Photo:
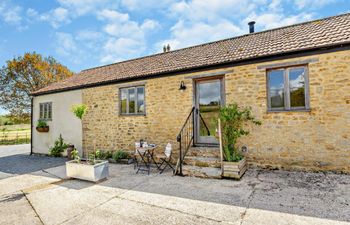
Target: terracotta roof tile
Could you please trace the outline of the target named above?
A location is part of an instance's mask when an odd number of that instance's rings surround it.
[[[341,15],[304,23],[294,25],[241,36],[200,45],[144,57],[117,63],[85,70],[64,81],[52,84],[33,93],[35,95],[94,85],[127,79],[154,76],[165,73],[231,62],[275,55],[285,53],[323,47],[350,43],[350,13]]]

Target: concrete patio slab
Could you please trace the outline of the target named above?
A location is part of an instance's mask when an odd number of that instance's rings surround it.
[[[70,219],[77,215],[90,210],[124,192],[124,189],[113,188],[99,185],[94,185],[93,183],[76,180],[70,180],[65,182],[59,183],[42,188],[30,190],[26,193],[27,197],[34,206],[38,214],[45,224],[58,224]]]
[[[30,153],[30,144],[22,144],[20,145],[10,145],[0,146],[0,157],[2,157],[21,154],[29,155]]]
[[[9,164],[0,164],[0,224],[62,224],[147,224],[248,224],[322,224],[350,224],[350,175],[277,171],[249,169],[241,181],[204,179],[186,177],[172,176],[170,171],[160,174],[153,170],[151,175],[143,174],[136,174],[132,165],[110,164],[110,177],[106,180],[97,184],[78,180],[64,180],[64,159],[45,157],[35,157],[21,158],[6,155],[0,159],[4,162],[11,160],[18,159],[24,164],[14,163],[9,174],[5,172]]]
[[[112,224],[135,224],[139,225],[150,224],[170,224],[168,225],[177,224],[185,224],[190,225],[201,224],[205,225],[218,224],[223,224],[219,221],[216,221],[205,218],[198,216],[188,214],[174,210],[153,206],[123,199],[114,199],[97,208],[90,212],[87,212],[64,224],[84,224],[84,221],[89,221],[89,223],[97,225]]]
[[[15,192],[15,193],[8,195],[4,195],[0,197],[0,224],[10,224],[41,225],[42,223],[33,210],[30,204],[27,200],[25,196],[22,192]]]
[[[24,175],[13,176],[0,180],[0,196],[5,195],[6,195],[26,189],[34,186],[47,184],[48,183],[53,183],[59,181],[60,181],[60,179],[53,177],[48,176],[45,174],[22,174]]]
[[[312,217],[302,216],[294,214],[285,213],[273,211],[269,211],[258,209],[248,209],[245,215],[242,219],[242,225],[257,225],[255,224],[264,225],[269,225],[273,224],[284,225],[349,225],[349,223],[341,221],[325,219],[318,218]]]
[[[135,202],[148,205],[167,209],[176,211],[181,212],[185,214],[192,215],[204,218],[215,221],[226,222],[239,221],[242,214],[247,210],[243,207],[233,206],[203,201],[194,200],[190,199],[157,194],[147,193],[136,191],[129,191],[119,196],[119,198],[126,199]]]

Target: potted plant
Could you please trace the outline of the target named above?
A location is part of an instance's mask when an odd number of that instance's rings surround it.
[[[75,104],[77,105],[72,105],[71,107],[71,111],[78,119],[82,120],[85,115],[87,112],[88,107],[84,104]],[[82,155],[84,156],[83,152]]]
[[[56,157],[62,157],[62,153],[67,149],[68,145],[65,143],[64,142],[64,138],[63,140],[61,133],[59,137],[56,141],[55,140],[54,146],[49,149],[49,155]]]
[[[109,161],[100,159],[101,155],[100,152],[95,151],[97,152],[90,153],[88,159],[84,160],[80,159],[78,151],[75,148],[71,153],[72,157],[74,157],[74,160],[66,162],[66,173],[68,177],[89,181],[96,182],[107,178],[109,174],[109,167],[108,162]]]
[[[47,121],[42,120],[38,120],[37,123],[36,130],[39,132],[47,132],[49,131],[49,127],[46,122]]]
[[[84,104],[78,104],[76,105],[72,105],[71,110],[75,116],[81,120],[82,120],[87,111],[87,106]]]
[[[228,177],[238,179],[243,175],[247,168],[246,161],[241,151],[240,152],[236,145],[238,139],[242,136],[248,135],[249,131],[245,128],[250,122],[254,125],[261,125],[261,122],[255,119],[251,112],[251,108],[247,107],[242,108],[235,104],[231,104],[221,108],[219,114],[219,122],[221,134],[221,146],[223,154],[224,160],[222,164],[222,177]]]
[[[121,150],[119,150],[115,152],[112,155],[112,159],[109,159],[109,161],[115,163],[119,163],[128,164],[129,162],[129,156],[128,152]]]
[[[67,152],[67,158],[70,159],[74,159],[74,156],[73,158],[72,153],[75,148],[73,144],[68,144],[68,146],[66,150]]]

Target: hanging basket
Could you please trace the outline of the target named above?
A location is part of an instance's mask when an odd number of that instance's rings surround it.
[[[49,126],[45,126],[47,127],[36,127],[36,130],[39,132],[43,132],[44,133],[49,132]]]

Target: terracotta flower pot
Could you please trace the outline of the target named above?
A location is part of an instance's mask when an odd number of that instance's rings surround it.
[[[68,159],[72,159],[72,158],[71,154],[74,149],[74,145],[69,145],[67,149],[67,157]]]
[[[47,127],[36,127],[36,130],[39,132],[49,132],[49,126],[45,126]]]

